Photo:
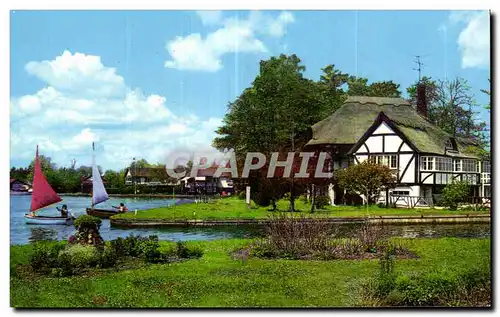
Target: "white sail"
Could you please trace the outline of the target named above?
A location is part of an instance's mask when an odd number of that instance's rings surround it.
[[[94,151],[94,143],[92,143],[93,149],[92,175],[93,188],[92,199],[92,206],[96,205],[109,199],[108,195],[103,184],[100,173],[96,164],[95,156]]]

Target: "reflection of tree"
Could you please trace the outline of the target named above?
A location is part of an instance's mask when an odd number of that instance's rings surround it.
[[[30,228],[31,232],[29,239],[30,242],[43,241],[53,241],[57,240],[57,231],[53,229],[51,229],[40,227],[32,227],[34,228]]]

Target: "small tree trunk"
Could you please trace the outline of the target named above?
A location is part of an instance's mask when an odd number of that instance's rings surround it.
[[[315,189],[315,185],[313,184],[310,186],[312,187],[311,194],[311,212],[312,214],[315,210],[315,198],[316,194]]]

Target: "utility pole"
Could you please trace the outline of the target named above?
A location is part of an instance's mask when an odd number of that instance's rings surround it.
[[[417,64],[417,68],[414,68],[412,69],[418,71],[419,81],[420,83],[421,79],[421,74],[423,66],[425,66],[421,60],[422,56],[416,54],[414,63]]]

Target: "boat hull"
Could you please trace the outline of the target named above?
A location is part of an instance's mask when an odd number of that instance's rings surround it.
[[[87,208],[86,211],[87,214],[93,216],[103,219],[108,219],[112,216],[119,214],[119,212],[112,210],[103,209]]]
[[[71,218],[56,217],[52,217],[34,216],[26,215],[24,217],[25,219],[25,223],[29,224],[48,225],[72,225],[73,223],[73,219]]]
[[[32,193],[33,192],[23,191],[10,191],[10,195],[16,195],[14,196],[21,195],[31,195]]]

